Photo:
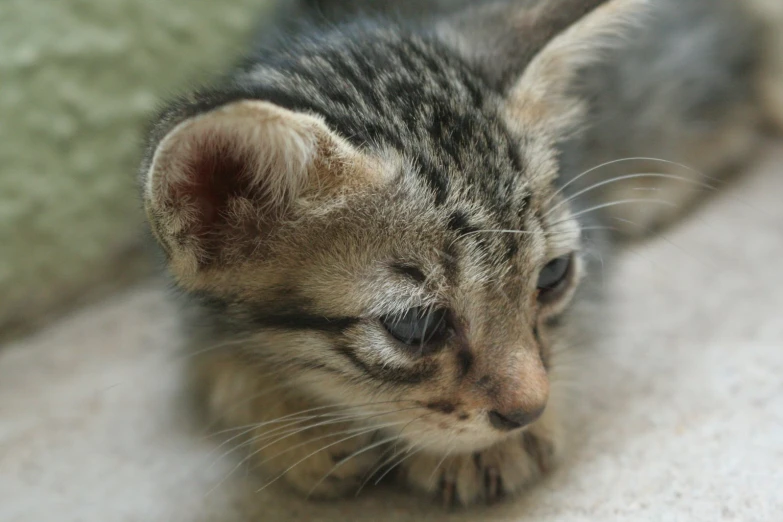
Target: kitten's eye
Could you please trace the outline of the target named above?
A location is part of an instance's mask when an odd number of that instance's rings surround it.
[[[540,271],[537,286],[539,291],[538,300],[543,303],[550,303],[561,297],[567,286],[567,283],[572,273],[572,254],[553,259]]]
[[[450,328],[447,319],[447,311],[443,309],[426,309],[417,307],[409,309],[402,316],[389,316],[381,319],[383,326],[395,339],[409,346],[422,346],[429,343],[434,343],[444,340],[447,336]]]

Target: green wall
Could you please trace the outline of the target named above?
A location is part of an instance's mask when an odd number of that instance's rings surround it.
[[[225,66],[238,52],[257,13],[262,12],[268,0],[1,0],[0,5],[0,337],[66,304],[95,293],[96,288],[125,281],[145,270],[146,263],[140,263],[141,219],[134,181],[143,125],[158,100]]]

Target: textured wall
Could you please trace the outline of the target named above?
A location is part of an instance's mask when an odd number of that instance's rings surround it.
[[[234,56],[257,12],[263,11],[266,0],[1,0],[0,5],[0,335],[64,303],[82,296],[98,282],[118,282],[138,272],[141,220],[133,181],[143,123],[158,99]]]

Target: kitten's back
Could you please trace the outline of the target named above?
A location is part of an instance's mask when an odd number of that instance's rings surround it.
[[[649,178],[610,183],[601,190],[591,191],[597,204],[623,200],[656,199],[670,204],[637,202],[609,207],[606,213],[614,226],[636,235],[664,225],[689,206],[697,195],[705,192],[705,185],[745,161],[758,141],[760,117],[755,83],[760,47],[757,23],[737,0],[658,0],[642,25],[633,31],[627,43],[608,53],[597,66],[585,71],[580,94],[590,101],[591,113],[586,131],[570,144],[570,153],[578,155],[576,174],[600,164],[630,157],[658,158],[688,165],[684,168],[658,161],[621,162],[605,167],[572,185],[578,189],[619,176],[640,173],[660,173],[685,177],[685,181],[672,178]]]

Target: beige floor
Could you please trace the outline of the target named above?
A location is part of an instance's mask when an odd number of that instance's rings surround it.
[[[583,374],[589,383],[576,421],[583,427],[580,446],[569,463],[529,495],[513,503],[451,515],[448,520],[520,521],[783,521],[783,213],[783,149],[769,153],[761,166],[664,237],[625,255],[618,271],[605,281],[614,297],[603,346],[583,362]],[[178,396],[179,367],[172,311],[158,285],[150,284],[80,312],[37,335],[0,351],[0,521],[85,521],[220,522],[311,520],[330,522],[349,520],[446,520],[439,510],[402,493],[376,492],[352,502],[333,504],[304,503],[273,487],[257,494],[260,483],[241,474],[220,482],[232,465],[230,457],[221,459],[203,433],[189,426]]]

